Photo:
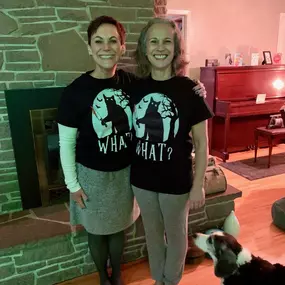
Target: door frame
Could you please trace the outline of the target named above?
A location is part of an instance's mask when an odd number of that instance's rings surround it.
[[[166,17],[171,19],[173,20],[181,18],[182,20],[182,35],[184,42],[185,48],[186,60],[189,61],[190,59],[190,45],[189,40],[190,42],[191,22],[191,11],[187,10],[181,10],[167,9],[167,13]]]
[[[282,63],[285,64],[285,37],[284,39],[285,33],[285,13],[280,13],[279,28],[278,36],[277,49],[278,54],[279,52],[282,53]]]

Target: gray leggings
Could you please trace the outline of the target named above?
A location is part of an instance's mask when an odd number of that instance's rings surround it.
[[[140,208],[145,231],[151,274],[154,280],[163,282],[167,285],[178,284],[182,277],[188,245],[188,223],[189,201],[189,193],[181,195],[175,195],[152,192],[132,186],[136,199]]]

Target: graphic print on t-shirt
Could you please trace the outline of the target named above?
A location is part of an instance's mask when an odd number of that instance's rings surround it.
[[[166,159],[170,159],[172,148],[167,146],[167,142],[175,137],[179,128],[178,110],[172,100],[165,95],[160,93],[151,93],[144,97],[135,107],[133,115],[133,124],[137,138],[140,138],[146,142],[140,141],[137,146],[137,154],[141,153],[146,159],[159,160],[163,160],[166,153],[168,154]]]
[[[126,135],[130,135],[130,131],[132,126],[132,114],[129,101],[129,96],[121,90],[113,89],[105,89],[96,96],[93,102],[92,109],[92,122],[93,128],[97,135],[99,139],[98,141],[100,150],[106,153],[108,149],[115,152],[119,151],[123,147],[127,147],[124,139]],[[103,141],[99,141],[104,138],[107,138]],[[109,140],[109,138],[112,134],[112,136]]]

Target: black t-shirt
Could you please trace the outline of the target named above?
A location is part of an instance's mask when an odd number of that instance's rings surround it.
[[[183,194],[189,192],[193,182],[191,153],[193,146],[192,141],[189,134],[193,125],[212,117],[213,114],[205,102],[203,98],[196,94],[192,88],[197,85],[187,77],[179,77],[177,76],[165,81],[155,81],[151,77],[141,80],[134,85],[130,92],[133,112],[133,157],[131,169],[131,181],[132,185],[144,189],[156,192],[172,194]]]
[[[129,96],[125,91],[124,86],[128,86],[133,77],[132,74],[119,70],[112,78],[104,79],[95,79],[90,75],[91,71],[82,75],[65,88],[61,98],[58,110],[58,123],[69,127],[78,128],[78,135],[76,145],[76,161],[89,168],[102,171],[116,171],[124,168],[131,164],[131,139],[132,117]]]

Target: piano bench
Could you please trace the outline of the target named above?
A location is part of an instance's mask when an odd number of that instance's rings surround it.
[[[275,138],[285,139],[285,128],[269,129],[268,129],[265,127],[259,127],[257,128],[256,128],[254,133],[255,141],[255,156],[254,161],[256,162],[257,157],[258,141],[259,136],[266,137],[268,140],[269,148],[268,167],[270,169],[272,150],[274,137]]]

